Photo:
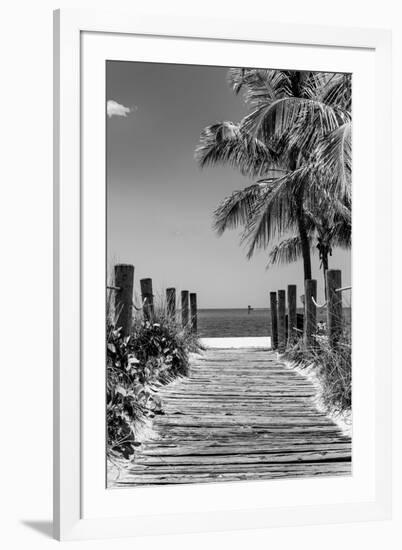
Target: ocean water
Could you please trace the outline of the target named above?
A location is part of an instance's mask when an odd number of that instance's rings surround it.
[[[267,336],[271,335],[271,323],[270,310],[259,308],[248,312],[247,309],[202,309],[198,310],[198,333],[200,337],[228,337]],[[325,321],[326,317],[326,309],[317,310],[317,321]],[[344,308],[344,315],[346,320],[350,323],[351,315],[351,308]],[[303,309],[298,309],[298,313],[303,313]]]

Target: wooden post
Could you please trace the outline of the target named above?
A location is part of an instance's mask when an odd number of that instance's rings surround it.
[[[130,334],[132,322],[132,309],[133,291],[134,269],[134,265],[119,264],[114,267],[115,275],[115,286],[119,289],[115,291],[115,304],[116,326],[121,328],[121,333],[124,337]]]
[[[187,290],[182,290],[181,293],[181,308],[182,324],[183,328],[187,328],[189,323],[189,291]]]
[[[335,290],[342,287],[342,279],[340,270],[328,270],[326,275],[327,285],[327,327],[330,346],[335,347],[338,342],[342,332],[343,319],[342,302],[342,293]]]
[[[296,317],[297,321],[297,324],[298,334],[303,334],[304,324],[304,314],[302,313],[297,313]]]
[[[166,288],[166,293],[167,313],[168,317],[175,321],[176,317],[176,289],[174,288],[168,288],[167,290]]]
[[[191,328],[192,332],[196,333],[197,331],[197,297],[196,293],[190,293],[190,308],[191,324]]]
[[[277,305],[277,296],[276,292],[270,292],[270,299],[271,321],[271,345],[272,349],[277,349],[278,345],[278,328]]]
[[[297,285],[288,285],[288,343],[291,344],[297,339]]]
[[[140,279],[141,294],[143,307],[144,320],[152,320],[154,313],[153,293],[152,284],[152,279],[150,278]]]
[[[279,290],[278,293],[278,348],[279,352],[284,352],[286,348],[286,323],[285,319],[286,313],[286,290]]]
[[[309,279],[305,281],[305,305],[304,328],[304,344],[306,348],[310,348],[315,346],[315,342],[314,335],[316,332],[316,306],[312,299],[313,297],[316,302],[317,296],[317,281]]]

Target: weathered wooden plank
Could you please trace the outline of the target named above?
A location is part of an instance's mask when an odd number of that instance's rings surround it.
[[[337,463],[334,465],[329,463],[324,466],[318,467],[313,467],[303,464],[301,468],[292,468],[287,465],[285,470],[282,465],[267,469],[249,471],[251,467],[247,466],[245,471],[232,472],[206,471],[208,472],[196,471],[191,471],[186,473],[169,471],[164,474],[160,473],[158,475],[150,473],[140,472],[138,474],[130,473],[116,483],[117,486],[132,485],[174,484],[193,483],[206,483],[216,481],[264,480],[269,479],[326,476],[340,476],[351,475],[351,467],[350,463]]]
[[[156,421],[155,426],[190,426],[203,427],[207,426],[216,427],[244,426],[291,427],[301,427],[323,426],[328,427],[328,422],[326,417],[315,417],[303,418],[291,416],[286,418],[280,417],[262,417],[242,415],[238,416],[226,415],[222,415],[218,416],[205,414],[203,417],[186,415],[180,416],[177,415],[169,417],[164,416]]]
[[[196,465],[207,464],[211,465],[232,464],[270,464],[278,462],[295,463],[293,462],[326,461],[350,461],[350,449],[344,449],[342,450],[328,450],[314,451],[292,452],[285,453],[275,452],[261,454],[253,453],[237,453],[209,455],[179,455],[173,454],[169,455],[157,456],[141,453],[136,460],[136,465],[164,465],[168,462],[169,466],[178,464],[183,465]]]
[[[200,446],[195,442],[189,445],[181,444],[164,444],[160,441],[153,446],[146,445],[141,451],[141,456],[172,456],[195,455],[251,455],[255,453],[262,453],[269,455],[279,452],[284,453],[290,453],[319,452],[317,451],[330,452],[337,451],[346,453],[350,458],[350,445],[346,443],[320,444],[315,442],[308,444],[294,445],[292,441],[288,446],[283,443],[265,443],[250,441],[246,444],[242,445],[238,443],[234,446],[232,442],[202,442]]]
[[[133,469],[128,472],[128,475],[136,475],[140,473],[144,475],[161,476],[168,474],[185,474],[189,475],[193,474],[209,474],[228,473],[237,474],[242,473],[247,474],[251,477],[256,474],[261,473],[283,473],[285,465],[288,473],[299,473],[304,474],[307,472],[311,473],[323,471],[330,472],[342,470],[349,473],[351,469],[351,461],[340,461],[338,462],[319,462],[289,463],[257,464],[228,464],[218,465],[201,464],[193,466],[189,465],[179,466],[170,465],[156,466],[150,466],[136,465]]]

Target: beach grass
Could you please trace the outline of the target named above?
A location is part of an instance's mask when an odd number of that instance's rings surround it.
[[[337,415],[350,412],[352,404],[352,374],[351,351],[351,331],[350,326],[344,324],[342,332],[336,345],[331,346],[327,335],[323,332],[315,334],[314,345],[306,348],[301,337],[288,347],[284,356],[291,364],[302,369],[307,367],[312,369],[319,383],[319,398],[328,413]]]

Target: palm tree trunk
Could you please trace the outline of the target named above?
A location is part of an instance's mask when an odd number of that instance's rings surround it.
[[[331,250],[331,246],[328,244],[329,240],[329,232],[321,223],[321,227],[318,231],[318,241],[317,248],[319,252],[320,266],[323,270],[324,286],[325,297],[325,301],[327,301],[327,284],[326,275],[328,270],[329,264],[329,257]]]
[[[310,243],[308,237],[303,209],[302,204],[297,204],[297,217],[298,229],[301,243],[303,263],[304,273],[304,280],[311,279],[312,277],[311,263],[310,248]]]
[[[328,251],[326,248],[322,253],[322,263],[324,282],[325,301],[327,301],[328,294],[327,291],[327,281],[326,276],[328,269]]]
[[[312,279],[311,263],[310,246],[310,242],[308,236],[306,225],[303,205],[304,199],[304,189],[302,188],[299,192],[296,198],[296,213],[298,229],[301,244],[302,252],[303,263],[304,273],[304,280]],[[291,169],[295,171],[296,164],[293,158],[291,158]]]
[[[296,205],[296,213],[298,229],[301,243],[303,263],[304,273],[304,281],[312,278],[310,246],[305,220],[304,207],[303,209],[304,195],[304,190],[302,186],[295,199]],[[297,167],[296,156],[296,151],[290,151],[289,162],[291,171],[295,171]],[[297,88],[299,84],[300,72],[295,73],[294,85],[296,88],[295,92],[297,92]]]

